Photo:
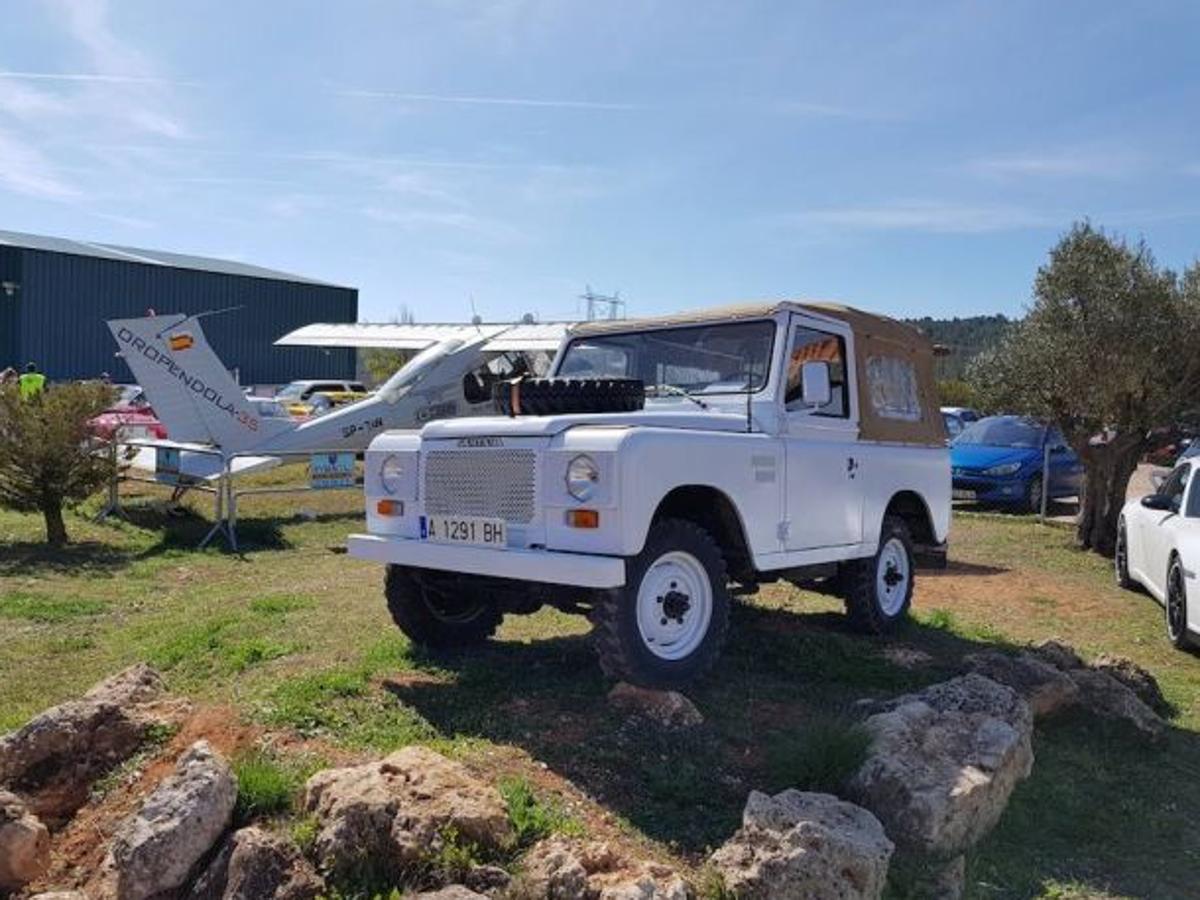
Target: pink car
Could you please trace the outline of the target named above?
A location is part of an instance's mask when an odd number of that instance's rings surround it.
[[[134,391],[123,390],[117,404],[90,420],[89,424],[93,434],[103,440],[110,440],[115,436],[125,440],[167,439],[167,430],[155,415],[153,409],[146,401],[139,388]]]

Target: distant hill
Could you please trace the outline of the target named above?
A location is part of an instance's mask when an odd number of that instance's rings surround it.
[[[1015,321],[1003,315],[993,315],[962,318],[938,319],[927,317],[905,320],[927,334],[934,343],[950,348],[950,355],[936,358],[936,374],[939,379],[957,379],[962,378],[970,362],[977,354],[996,345]]]

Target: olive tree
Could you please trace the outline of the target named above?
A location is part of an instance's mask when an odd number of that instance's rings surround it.
[[[73,383],[49,387],[33,398],[23,399],[14,383],[0,386],[0,506],[22,511],[39,511],[44,518],[47,542],[57,547],[69,540],[62,512],[65,505],[86,499],[106,483],[113,471],[113,460],[89,436],[88,421],[112,404],[115,393],[111,387],[100,383]]]
[[[1086,223],[1079,223],[1061,239],[1035,277],[1032,307],[1000,346],[976,360],[970,377],[989,407],[1034,415],[1056,422],[1086,467],[1076,533],[1081,546],[1110,556],[1113,551],[1118,520],[1132,472],[1153,441],[1152,429],[1173,424],[1196,404],[1200,379],[1200,273],[1193,269],[1180,281],[1172,272],[1159,268],[1144,242],[1133,246]]]

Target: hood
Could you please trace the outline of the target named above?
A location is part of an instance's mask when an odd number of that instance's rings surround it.
[[[951,467],[956,468],[985,469],[997,465],[1012,462],[1025,463],[1040,457],[1040,451],[1032,448],[1020,448],[986,445],[951,445]]]
[[[470,436],[554,436],[574,427],[593,426],[616,428],[655,427],[726,432],[743,432],[747,430],[745,416],[712,411],[668,411],[644,410],[635,413],[578,414],[551,416],[524,416],[512,417],[496,416],[439,420],[426,425],[421,433],[423,439],[449,439]]]

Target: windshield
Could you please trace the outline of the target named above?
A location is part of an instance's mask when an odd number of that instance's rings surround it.
[[[558,370],[558,376],[577,378],[600,377],[625,377],[641,379],[648,388],[661,385],[696,394],[741,393],[760,390],[767,382],[776,323],[769,321],[749,321],[585,337],[570,342]]]
[[[434,362],[452,353],[463,345],[463,340],[452,339],[431,346],[422,351],[402,367],[378,389],[377,396],[389,404],[394,404],[406,394],[425,377]]]
[[[1028,449],[1041,448],[1046,428],[1034,420],[1011,417],[990,417],[971,423],[953,441],[953,445],[982,445]]]

